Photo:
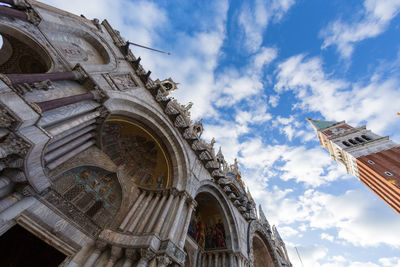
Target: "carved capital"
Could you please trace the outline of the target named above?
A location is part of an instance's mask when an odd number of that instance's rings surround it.
[[[176,188],[171,188],[170,195],[171,193],[174,197],[178,196],[179,192]]]
[[[97,250],[98,250],[102,251],[106,248],[107,244],[108,243],[102,240],[97,240],[95,244],[96,251]]]
[[[24,0],[13,0],[13,5],[21,9],[27,9],[32,7],[30,3],[28,2],[30,1]]]
[[[131,260],[134,261],[136,261],[138,257],[138,254],[137,254],[135,249],[126,249],[125,252],[126,257]]]
[[[23,139],[12,133],[11,133],[9,134],[8,134],[5,140],[0,145],[0,158],[5,158],[10,155],[13,154],[17,154],[21,156],[25,156],[27,153],[29,149],[30,145],[25,141]]]
[[[164,255],[160,256],[158,256],[156,257],[158,265],[163,267],[167,266],[172,263],[172,261],[168,256]]]
[[[140,250],[140,254],[141,258],[140,261],[148,262],[152,259],[154,258],[155,254],[154,252],[149,249],[142,249]]]
[[[123,252],[122,248],[121,247],[113,246],[112,245],[111,252],[111,260],[114,262],[120,258],[122,256]]]
[[[35,25],[36,26],[38,26],[40,23],[42,19],[41,18],[38,13],[37,13],[32,9],[31,8],[27,9],[27,11],[28,21]]]
[[[15,121],[15,120],[5,108],[0,108],[0,128],[10,128]]]

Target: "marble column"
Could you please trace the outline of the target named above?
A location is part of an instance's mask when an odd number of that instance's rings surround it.
[[[217,267],[219,266],[219,253],[215,253],[214,256],[215,257],[214,260],[214,266]]]
[[[168,256],[164,255],[160,256],[158,256],[156,257],[157,263],[157,267],[167,267],[170,263],[171,265],[172,261]]]
[[[135,214],[134,219],[131,223],[127,224],[129,225],[128,230],[129,232],[133,232],[137,226],[140,220],[143,219],[142,216],[145,211],[147,208],[150,202],[153,197],[154,193],[152,192],[150,192],[146,199],[145,199],[141,205],[142,206],[139,206],[137,214]]]
[[[34,102],[33,104],[39,107],[40,111],[43,112],[58,108],[64,106],[80,102],[82,101],[94,99],[94,95],[91,93],[86,93],[84,94],[74,95],[66,97],[59,98],[41,102]]]
[[[0,6],[0,15],[6,16],[8,17],[17,18],[24,21],[29,21],[28,16],[25,12],[8,7],[4,6]]]
[[[55,168],[81,152],[85,150],[90,147],[96,143],[95,140],[89,140],[89,141],[76,148],[65,154],[61,157],[47,165],[47,167],[51,170]]]
[[[88,258],[83,266],[84,267],[92,267],[96,261],[99,257],[102,251],[106,248],[107,244],[106,242],[102,241],[96,241],[95,246],[95,247],[94,251],[90,254],[89,258]]]
[[[133,206],[129,211],[127,215],[125,217],[119,228],[122,230],[125,229],[129,221],[133,215],[133,214],[141,203],[146,194],[146,191],[142,191],[141,193],[135,202]]]
[[[133,263],[136,259],[136,253],[134,249],[126,249],[125,252],[125,261],[123,263],[122,267],[131,267]]]
[[[97,126],[95,125],[90,125],[86,127],[85,127],[82,129],[72,133],[69,135],[65,137],[60,140],[53,142],[49,145],[47,147],[46,151],[49,152],[56,149],[73,140],[91,131],[96,129]]]
[[[10,195],[7,196],[0,200],[0,213],[13,205],[22,199],[23,197],[20,193],[16,192],[15,192]]]
[[[82,129],[89,127],[95,127],[94,130],[96,127],[96,125],[93,125],[96,123],[96,119],[92,119],[73,127],[68,130],[64,131],[61,133],[57,135],[53,136],[49,143],[48,150],[54,149],[52,146],[57,143],[60,142],[65,139],[74,134]],[[55,145],[54,145],[55,147],[57,146]]]
[[[122,255],[122,247],[112,246],[111,251],[111,255],[106,265],[106,267],[113,267],[116,262]]]
[[[211,253],[207,253],[208,259],[208,267],[212,267],[213,266],[212,263],[212,254]]]
[[[64,145],[51,152],[46,154],[44,158],[45,162],[50,162],[55,159],[75,148],[90,139],[96,136],[96,133],[92,132],[91,133],[87,133]]]
[[[221,255],[221,261],[222,267],[225,267],[226,265],[226,254],[223,252]]]
[[[229,253],[228,258],[229,256],[229,265],[230,267],[234,267],[234,257],[232,253]]]
[[[164,191],[162,192],[163,196],[161,199],[161,200],[157,206],[156,210],[152,213],[151,219],[149,223],[147,225],[145,229],[145,232],[151,232],[152,229],[160,213],[162,207],[163,207],[165,200],[166,202],[168,191]]]
[[[195,200],[191,200],[189,204],[187,213],[181,235],[179,242],[179,247],[182,248],[184,247],[184,245],[187,235],[188,228],[191,218],[194,207],[195,209],[196,204]]]
[[[73,72],[54,72],[52,73],[43,73],[21,74],[6,74],[6,75],[10,80],[13,85],[18,84],[26,83],[30,84],[47,80],[53,81],[68,80],[75,80],[79,77]]]
[[[94,244],[95,243],[91,242],[83,246],[74,256],[71,260],[66,267],[75,267],[82,266],[83,263],[85,258]]]
[[[147,267],[150,261],[154,258],[155,254],[155,253],[148,249],[141,249],[140,252],[141,257],[137,265],[137,267]]]
[[[159,202],[161,194],[161,192],[155,192],[156,196],[152,201],[148,209],[149,211],[149,213],[144,216],[144,218],[140,223],[139,221],[139,226],[136,232],[141,233],[148,224],[149,220],[154,216],[155,206],[160,203]]]
[[[201,263],[201,267],[207,267],[207,254],[204,252],[203,251]]]
[[[158,220],[154,229],[155,234],[156,233],[160,233],[162,226],[168,213],[172,202],[174,198],[174,191],[170,193],[169,197],[165,206],[163,209],[161,216],[159,216]]]
[[[7,196],[12,190],[13,184],[13,182],[8,177],[4,176],[0,176],[0,199]]]
[[[169,238],[171,241],[175,239],[175,235],[178,227],[179,225],[180,220],[181,222],[182,211],[187,198],[187,197],[186,193],[183,193],[180,200],[178,208],[176,213],[175,218],[177,222],[178,223],[173,224],[169,234]]]
[[[76,118],[71,119],[62,123],[63,124],[57,125],[48,129],[47,128],[48,132],[54,136],[58,135],[75,127],[79,126],[79,125],[96,118],[100,116],[101,114],[99,110],[95,111],[81,115]]]

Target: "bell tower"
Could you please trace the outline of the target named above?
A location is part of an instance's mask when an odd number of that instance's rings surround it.
[[[398,213],[400,214],[400,146],[387,137],[382,137],[370,131],[364,126],[354,128],[343,121],[337,122],[331,121],[315,120],[307,118],[310,123],[316,132],[322,147],[328,150],[332,159],[344,165],[347,171],[355,176]]]

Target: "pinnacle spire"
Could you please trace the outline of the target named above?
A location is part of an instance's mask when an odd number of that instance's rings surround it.
[[[306,120],[310,122],[310,123],[316,131],[318,131],[320,130],[334,125],[338,123],[334,121],[332,121],[316,120],[306,117]]]

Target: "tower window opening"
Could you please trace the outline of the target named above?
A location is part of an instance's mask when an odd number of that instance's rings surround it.
[[[360,143],[366,142],[364,140],[358,137],[355,137],[355,140],[359,142]]]
[[[368,163],[372,165],[376,163],[375,162],[371,160],[368,160]]]
[[[358,144],[352,139],[347,140],[352,144],[354,145]]]
[[[371,138],[365,135],[360,136],[367,141],[370,141],[371,139]]]
[[[391,172],[387,171],[383,172],[388,176],[393,176],[393,174]]]
[[[341,142],[346,146],[348,147],[352,146],[346,141]]]

